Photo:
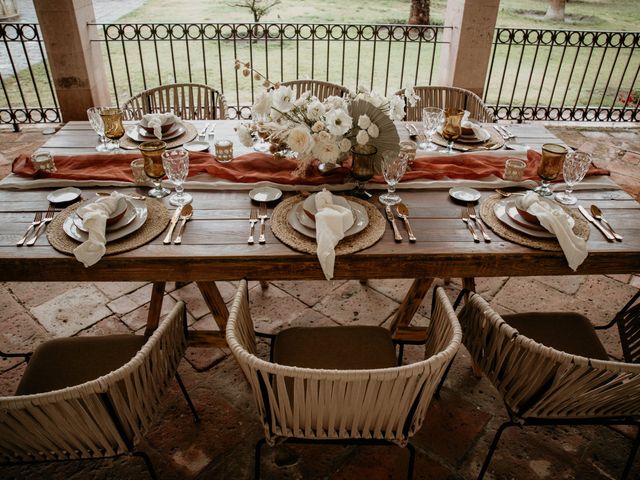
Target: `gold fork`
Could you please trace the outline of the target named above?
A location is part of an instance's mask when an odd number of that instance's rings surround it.
[[[31,232],[33,231],[33,229],[39,226],[42,220],[43,212],[39,211],[35,213],[34,219],[27,229],[25,233],[21,239],[15,244],[18,246],[22,246]]]
[[[482,220],[476,213],[475,208],[472,204],[467,204],[467,208],[470,219],[474,221],[477,224],[485,242],[490,243],[491,239],[486,231],[485,226]]]
[[[254,238],[255,224],[256,224],[258,220],[258,216],[256,207],[251,207],[250,214],[249,223],[250,221],[250,234],[248,240],[248,244],[254,244]]]
[[[267,208],[266,204],[262,201],[259,208],[258,217],[260,220],[260,228],[259,243],[262,244],[266,243],[265,232],[265,221],[267,218]]]
[[[470,218],[467,209],[463,207],[462,210],[461,218],[473,236],[474,242],[479,243],[480,241],[479,237],[478,237],[472,224],[470,221]]]
[[[46,228],[49,222],[53,219],[55,212],[55,208],[50,205],[41,222],[36,228],[32,237],[26,244],[28,246],[33,246],[36,242],[40,235]]]

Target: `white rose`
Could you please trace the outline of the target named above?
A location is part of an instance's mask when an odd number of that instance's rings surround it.
[[[311,93],[310,91],[305,91],[294,103],[294,105],[299,106],[300,106],[304,105],[310,97]]]
[[[235,129],[238,135],[240,141],[244,146],[249,147],[253,144],[253,139],[250,131],[245,124],[240,124]]]
[[[261,116],[266,115],[270,112],[272,103],[272,99],[269,92],[262,92],[258,97],[253,105],[252,110],[253,114]]]
[[[326,110],[323,104],[319,100],[311,101],[307,107],[307,114],[310,120],[318,120],[324,115]]]
[[[366,130],[360,130],[357,135],[356,138],[357,143],[361,145],[368,143],[369,139],[369,135],[368,135]]]
[[[324,103],[326,107],[327,111],[329,109],[342,109],[346,110],[346,104],[343,98],[338,96],[330,96],[325,99]]]
[[[321,131],[317,134],[316,138],[317,136],[318,141],[323,142],[328,142],[332,140],[333,139],[330,133],[329,133],[325,131]]]
[[[343,138],[338,144],[340,151],[344,153],[349,151],[351,147],[351,143],[349,139],[345,138]]]
[[[358,122],[358,126],[362,129],[366,129],[371,125],[371,121],[368,115],[364,114],[359,117]]]
[[[335,163],[340,153],[338,146],[335,142],[331,141],[327,142],[316,143],[313,148],[313,155],[320,161],[324,163]]]
[[[337,136],[341,136],[347,133],[351,128],[353,123],[352,118],[348,115],[346,111],[342,109],[337,109],[328,111],[325,116],[326,127],[330,133]]]
[[[312,128],[311,128],[314,133],[317,133],[323,130],[324,130],[325,126],[324,122],[318,121],[313,124]]]
[[[371,123],[367,129],[366,130],[369,136],[373,138],[377,138],[379,135],[379,130],[378,126],[374,123]]]
[[[273,92],[273,107],[281,112],[288,112],[293,108],[295,99],[293,91],[291,87],[285,86],[281,86]]]
[[[313,140],[307,126],[299,125],[291,130],[288,135],[286,142],[289,147],[294,151],[299,153],[303,153],[308,150],[312,147]]]

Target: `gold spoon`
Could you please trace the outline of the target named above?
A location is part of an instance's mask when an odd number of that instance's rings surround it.
[[[178,235],[173,243],[176,244],[181,244],[182,236],[187,221],[190,220],[193,214],[193,208],[191,204],[187,204],[183,206],[182,211],[180,217],[181,223],[178,230]]]
[[[406,228],[408,232],[410,242],[415,242],[416,238],[414,234],[408,218],[409,210],[406,204],[402,203],[397,204],[396,207],[397,215],[404,221]]]
[[[617,233],[615,231],[606,219],[603,217],[602,212],[596,205],[591,205],[590,209],[592,214],[597,220],[601,222],[605,225],[616,240],[621,241],[623,240],[623,237]]]

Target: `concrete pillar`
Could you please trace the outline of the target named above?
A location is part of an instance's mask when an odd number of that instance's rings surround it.
[[[107,79],[99,45],[89,41],[91,36],[96,37],[95,28],[87,24],[96,22],[92,0],[33,0],[46,48],[49,63],[63,120],[87,120],[86,109],[98,105],[109,105],[111,101],[107,84]]]
[[[482,97],[485,80],[489,65],[493,38],[499,8],[500,0],[448,0],[444,23],[445,27],[453,27],[445,31],[445,38],[449,43],[443,45],[440,60],[438,81],[439,85],[453,86],[468,89]]]

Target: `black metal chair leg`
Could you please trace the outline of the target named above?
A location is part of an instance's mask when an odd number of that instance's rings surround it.
[[[139,457],[143,459],[148,471],[150,476],[153,480],[157,480],[158,478],[152,463],[149,457],[145,452],[140,451],[136,451],[131,453],[132,456]]]
[[[186,389],[178,372],[176,372],[176,379],[181,390],[186,400],[194,418],[194,423],[199,423],[200,419],[199,415]]]
[[[454,360],[455,360],[455,354],[454,356],[451,360],[447,366],[443,375],[434,393],[434,397],[437,399],[440,399],[440,392],[447,377],[452,365]]]
[[[398,366],[402,366],[403,365],[404,347],[404,343],[399,343],[398,356]]]
[[[627,479],[633,465],[636,454],[640,445],[640,427],[639,425],[635,440],[633,442],[629,456],[622,475],[622,480],[626,480]]]
[[[415,461],[415,448],[409,441],[407,444],[407,448],[409,452],[409,457],[408,472],[407,476],[408,480],[412,480],[413,478],[414,469]]]
[[[254,479],[259,480],[261,477],[261,450],[266,442],[266,438],[261,438],[257,443],[255,449],[255,456]]]
[[[486,458],[484,462],[480,472],[478,476],[478,480],[482,480],[490,464],[493,455],[496,449],[497,449],[498,443],[503,432],[506,428],[519,425],[511,421],[507,421],[500,425],[495,435]]]

